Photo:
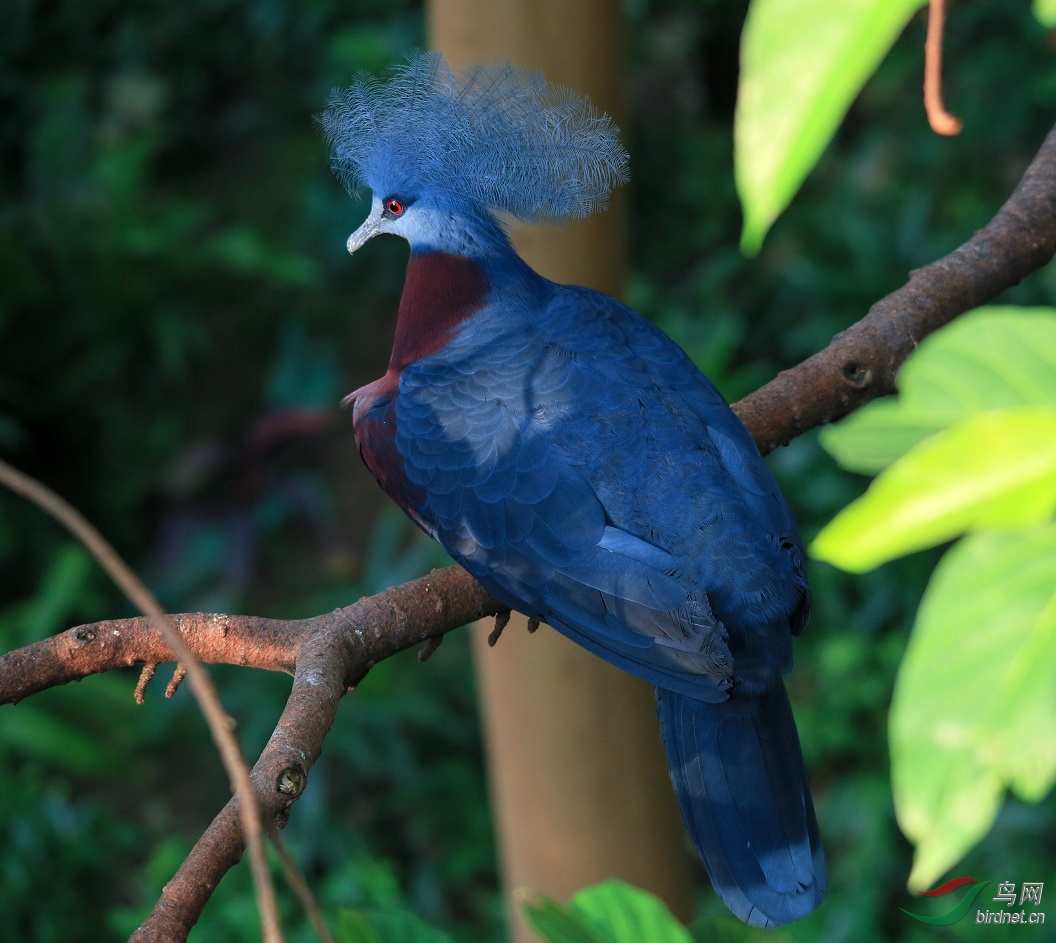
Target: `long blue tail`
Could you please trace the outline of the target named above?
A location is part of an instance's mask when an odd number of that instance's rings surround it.
[[[672,779],[685,823],[719,896],[738,918],[753,926],[780,926],[804,917],[822,901],[827,883],[825,862],[794,720],[783,684],[740,705],[732,700],[712,705],[667,690],[657,689],[658,712]]]

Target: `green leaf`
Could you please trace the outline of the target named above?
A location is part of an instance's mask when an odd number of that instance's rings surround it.
[[[524,905],[525,914],[533,928],[549,943],[693,943],[690,933],[670,912],[664,903],[653,894],[617,879],[610,879],[577,892],[566,905],[543,896]]]
[[[864,407],[839,424],[821,430],[820,443],[848,470],[872,475],[881,470],[925,438],[959,420],[978,413],[1017,406],[1039,406],[1056,408],[1056,311],[1049,308],[990,307],[974,311],[925,339],[899,373],[900,398],[879,400]]]
[[[972,535],[961,541],[943,557],[926,592],[896,684],[890,718],[893,791],[899,824],[917,846],[910,886],[930,886],[989,830],[1007,786],[1027,801],[1039,801],[1056,782],[1056,687],[1051,682],[1056,673],[1056,523],[1021,531]]]
[[[1018,527],[1047,520],[1056,506],[1056,409],[1019,408],[975,415],[921,442],[877,477],[865,494],[838,514],[819,534],[812,545],[813,555],[848,570],[861,573],[893,558],[943,542],[969,530]]]
[[[23,762],[28,756],[60,769],[84,775],[93,774],[113,774],[114,761],[110,754],[100,749],[98,741],[88,736],[78,724],[32,704],[22,704],[18,712],[6,711],[0,716],[0,756],[4,761]]]
[[[773,221],[784,210],[826,146],[856,95],[924,0],[842,0],[838,3],[820,3],[815,0],[752,0],[741,41],[741,76],[735,120],[735,176],[744,214],[742,251],[756,253]]]
[[[898,400],[889,398],[876,401],[850,415],[839,424],[821,429],[819,441],[844,469],[861,474],[875,474],[885,468],[922,440],[944,428],[943,421],[927,414],[910,411]]]
[[[671,913],[665,904],[653,894],[617,879],[611,879],[580,891],[571,900],[573,912],[585,919],[604,943],[693,943],[688,931]]]
[[[90,553],[78,542],[70,541],[63,544],[50,563],[41,579],[34,598],[24,615],[26,627],[40,636],[66,628],[65,620],[68,614],[74,611],[88,584],[95,565]]]
[[[595,934],[589,924],[580,916],[573,913],[568,905],[564,905],[541,894],[537,899],[524,902],[523,909],[526,919],[533,929],[548,943],[607,943],[603,939]]]
[[[1033,11],[1035,16],[1040,23],[1047,28],[1052,28],[1056,27],[1056,0],[1034,0],[1033,5]]]
[[[1056,408],[1056,310],[1045,308],[992,307],[979,309],[953,322],[924,340],[899,373],[900,402],[911,413],[925,413],[948,422],[976,413],[1019,406],[1036,406]]]

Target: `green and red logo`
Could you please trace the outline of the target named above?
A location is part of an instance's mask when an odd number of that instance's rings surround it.
[[[915,913],[904,908],[900,908],[903,912],[917,920],[930,925],[939,926],[944,926],[952,924],[961,919],[966,915],[980,893],[990,882],[985,880],[981,882],[976,878],[964,876],[952,879],[931,890],[919,891],[920,895],[928,897],[939,897],[947,895],[966,885],[973,885],[960,899],[954,907],[945,913],[934,915],[927,915]]]

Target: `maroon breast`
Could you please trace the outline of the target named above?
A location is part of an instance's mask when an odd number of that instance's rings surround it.
[[[401,297],[389,370],[398,372],[411,363],[436,352],[446,344],[452,333],[461,323],[481,308],[489,287],[487,279],[478,263],[473,260],[444,253],[411,254],[408,264],[404,289]]]
[[[388,369],[383,377],[361,388],[345,399],[353,404],[353,424],[360,453],[366,465],[384,490],[414,518],[413,506],[416,502],[403,468],[403,463],[396,446],[396,411],[400,374],[407,365],[435,353],[445,345],[455,329],[481,307],[488,290],[488,282],[479,265],[471,260],[443,253],[411,254],[399,308],[392,352]]]
[[[383,377],[357,390],[344,401],[353,403],[353,427],[361,456],[368,468],[385,491],[392,494],[394,489],[398,489],[404,477],[395,444],[395,400],[398,395],[399,375],[390,369]]]

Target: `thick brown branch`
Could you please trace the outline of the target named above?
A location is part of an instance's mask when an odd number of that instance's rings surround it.
[[[988,224],[963,245],[943,258],[912,273],[906,285],[874,304],[864,318],[834,338],[826,348],[774,379],[733,407],[764,454],[812,428],[839,419],[874,398],[894,391],[896,374],[910,352],[926,336],[959,315],[989,301],[1047,263],[1056,252],[1056,129],[1050,132],[1010,198]]]
[[[203,662],[233,664],[289,672],[296,675],[287,705],[268,744],[253,769],[252,779],[263,821],[273,828],[284,824],[290,805],[300,796],[334,718],[340,695],[360,681],[377,662],[467,623],[504,609],[461,568],[452,567],[364,599],[350,606],[311,619],[288,621],[230,615],[184,614],[172,618],[187,647]],[[152,620],[141,617],[83,625],[0,657],[0,704],[12,704],[41,690],[118,667],[174,661],[174,654]],[[152,914],[132,938],[138,941],[184,940],[224,873],[240,860],[245,845],[237,801],[233,798],[214,820],[172,880],[166,886]]]
[[[337,706],[346,689],[358,683],[374,664],[407,648],[504,608],[461,568],[450,567],[319,617],[296,623],[270,622],[242,617],[229,617],[229,625],[241,631],[253,623],[264,623],[275,638],[297,639],[295,680],[286,707],[268,743],[251,773],[264,823],[277,827],[284,826],[291,805],[300,796],[336,715]],[[233,798],[213,821],[172,880],[166,886],[152,914],[132,937],[136,943],[185,939],[224,873],[241,858],[243,843],[237,800]],[[257,666],[287,668],[281,656],[272,665],[256,662]]]
[[[211,681],[149,589],[125,563],[98,530],[77,510],[43,484],[0,460],[0,480],[7,487],[36,504],[71,532],[91,554],[126,595],[159,629],[179,661],[169,692],[174,691],[184,676],[189,676],[191,688],[219,752],[221,760],[241,801],[242,824],[250,852],[250,860],[264,943],[282,943],[273,887],[266,866],[259,819],[248,769]],[[136,690],[137,697],[154,669],[149,664]]]
[[[0,657],[0,704],[14,703],[39,691],[120,667],[169,662],[177,660],[158,626],[146,616],[101,622],[76,627]],[[201,662],[240,665],[293,673],[298,649],[303,638],[315,625],[315,620],[291,622],[253,617],[190,613],[170,616],[188,648]]]
[[[309,769],[318,758],[324,737],[332,725],[345,685],[340,672],[336,672],[327,645],[317,644],[318,651],[306,655],[305,662],[308,667],[298,670],[287,705],[266,747],[251,773],[263,821],[272,829],[284,826],[291,805],[303,793]],[[241,859],[243,847],[239,800],[235,797],[222,809],[196,844],[175,875],[166,885],[152,913],[130,938],[135,943],[156,943],[186,939],[223,875]]]

